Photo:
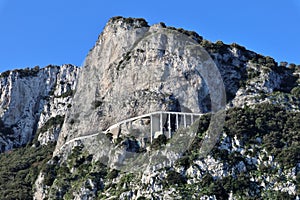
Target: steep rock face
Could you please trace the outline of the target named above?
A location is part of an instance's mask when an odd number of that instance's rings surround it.
[[[103,32],[100,36],[95,46],[89,54],[86,60],[85,65],[79,78],[77,91],[74,97],[74,103],[63,127],[62,133],[58,142],[58,148],[67,140],[80,136],[98,132],[105,130],[108,126],[128,118],[156,111],[163,110],[194,112],[206,112],[210,110],[209,103],[207,99],[209,95],[208,88],[206,84],[196,68],[203,66],[205,62],[209,63],[211,60],[208,55],[196,42],[187,36],[170,29],[166,29],[161,23],[150,27],[143,20],[135,19],[132,22],[122,18],[118,19],[113,18],[108,23]]]
[[[110,19],[95,45],[88,55],[78,83],[77,91],[74,97],[74,102],[63,126],[63,130],[58,142],[57,150],[67,141],[73,138],[103,131],[111,125],[124,119],[159,110],[166,110],[205,113],[211,111],[209,83],[204,80],[201,68],[211,62],[217,65],[226,89],[228,106],[238,106],[251,105],[263,102],[279,102],[274,91],[290,91],[293,87],[297,87],[297,76],[293,76],[293,70],[281,67],[272,58],[263,56],[247,50],[236,44],[227,45],[220,42],[212,43],[203,39],[198,34],[166,26],[162,23],[149,27],[146,21],[142,19],[121,18],[117,17]],[[299,101],[292,99],[286,103],[292,108],[299,108]],[[208,72],[213,83],[218,81],[215,75]],[[288,80],[289,84],[284,84]]]
[[[41,69],[37,67],[31,69],[17,70],[5,72],[1,74],[0,94],[1,98],[0,104],[1,128],[0,150],[5,151],[31,142],[34,138],[37,131],[41,133],[40,128],[52,117],[59,115],[64,116],[71,99],[68,95],[63,95],[75,89],[77,79],[77,75],[79,71],[77,67],[70,65],[65,65],[61,67],[51,66]],[[41,134],[38,138],[42,143],[46,143],[51,140],[55,142],[55,137],[57,137],[57,133],[50,133],[48,130],[49,133],[47,137]]]
[[[46,144],[49,142],[56,142],[58,138],[65,116],[67,112],[72,106],[73,96],[76,91],[77,81],[80,72],[80,68],[70,65],[63,65],[60,69],[56,76],[56,82],[55,86],[51,92],[48,102],[43,107],[38,124],[38,141],[42,144]],[[50,126],[53,125],[53,128]]]

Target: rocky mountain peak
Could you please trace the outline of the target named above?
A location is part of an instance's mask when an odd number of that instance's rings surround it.
[[[83,69],[78,81],[77,90],[73,100],[74,103],[63,127],[60,139],[57,146],[59,148],[62,144],[70,139],[90,133],[104,130],[115,123],[128,118],[156,111],[165,110],[194,112],[198,113],[202,112],[206,112],[210,111],[209,90],[208,83],[205,83],[205,75],[209,71],[204,67],[211,65],[211,75],[216,75],[214,80],[217,80],[217,74],[213,74],[213,67],[214,63],[207,52],[201,47],[197,41],[175,29],[168,28],[162,23],[153,25],[149,28],[143,19],[119,18],[110,19],[95,45],[88,55]],[[190,33],[191,36],[196,37],[196,34]]]
[[[163,199],[185,198],[194,199],[239,199],[245,196],[253,198],[273,198],[282,195],[293,197],[300,194],[298,185],[300,168],[298,152],[300,96],[300,65],[283,63],[279,64],[271,57],[260,55],[237,44],[225,44],[221,41],[213,42],[204,39],[195,32],[166,26],[163,22],[149,26],[145,19],[135,18],[114,17],[109,20],[94,46],[88,54],[83,67],[68,65],[8,71],[0,74],[0,152],[6,152],[17,147],[25,146],[24,159],[11,168],[12,176],[27,182],[21,187],[35,184],[35,199],[144,199],[148,198]],[[172,130],[175,137],[166,137],[163,132],[167,125],[174,126],[171,121],[161,115],[161,130],[154,133],[151,142],[147,141],[141,133],[150,131],[149,122],[153,116],[145,115],[158,111],[180,112],[201,114],[201,118],[193,124],[182,129]],[[207,138],[214,138],[209,129],[211,121],[224,125],[218,132],[217,138],[205,156],[201,151]],[[214,106],[226,107],[226,118],[222,121],[213,121]],[[126,169],[116,165],[133,156],[140,158],[130,162]],[[169,151],[183,146],[185,151],[173,153]],[[184,143],[186,137],[194,135],[192,143]],[[10,180],[5,173],[0,174],[1,180]],[[139,170],[140,173],[128,173],[128,168]],[[108,129],[122,120],[126,121],[112,129]],[[31,166],[33,170],[24,178],[24,174]],[[11,151],[11,155],[18,156],[19,151]],[[2,154],[1,161],[9,156]],[[32,187],[27,191],[32,197]],[[129,118],[134,119],[131,123],[126,123]],[[26,156],[31,156],[29,165]],[[174,161],[166,163],[164,158]],[[139,120],[133,118],[143,115]]]

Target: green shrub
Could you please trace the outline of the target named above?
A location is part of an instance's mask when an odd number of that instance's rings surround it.
[[[50,129],[50,128],[54,128],[52,127],[59,125],[61,127],[64,121],[65,116],[63,115],[64,116],[57,115],[57,116],[50,118],[38,131],[38,133],[43,133]]]
[[[260,76],[260,71],[256,69],[251,68],[247,68],[247,73],[248,79],[253,79]]]
[[[182,156],[181,158],[177,159],[175,164],[179,166],[183,166],[186,170],[189,166],[190,168],[190,166],[192,162],[191,158],[188,156]]]
[[[11,72],[10,70],[3,72],[0,74],[0,78],[5,78],[9,76]]]
[[[117,177],[118,177],[119,173],[119,170],[113,169],[110,171],[109,172],[107,175],[108,180],[109,179],[113,179]]]
[[[217,41],[213,46],[214,50],[215,51],[221,54],[224,54],[228,52],[228,48],[229,46],[225,44],[221,41]]]
[[[58,98],[64,98],[68,97],[72,96],[70,97],[74,96],[74,95],[76,91],[74,90],[68,89],[70,90],[68,90],[64,93],[58,96],[55,97]]]
[[[53,183],[55,179],[57,174],[55,169],[54,165],[46,164],[46,165],[43,170],[44,178],[44,184],[48,186],[51,186]]]
[[[10,127],[6,126],[2,120],[1,118],[0,120],[0,136],[3,135],[8,136],[14,134],[14,132],[12,128],[13,127]]]
[[[103,102],[98,100],[96,100],[92,102],[92,107],[95,109],[99,107],[103,104]]]
[[[298,87],[294,87],[291,91],[291,94],[297,97],[299,97],[300,95],[300,86],[296,86]]]
[[[18,73],[20,78],[22,78],[30,76],[37,76],[37,73],[38,75],[40,68],[39,70],[39,66],[37,66],[33,68],[28,68],[28,67],[24,69],[17,69],[12,71],[12,72],[17,73]]]
[[[185,182],[187,182],[185,177],[179,173],[173,170],[168,170],[170,171],[167,171],[166,183],[168,186],[177,185],[182,185],[187,183]]]
[[[245,47],[240,45],[236,43],[233,43],[229,46],[236,48],[240,50],[246,51],[246,48]]]
[[[167,137],[163,134],[162,134],[157,137],[158,138],[153,139],[151,146],[151,149],[156,150],[161,148],[161,146],[166,144],[167,142]]]
[[[292,63],[291,62],[288,66],[289,69],[295,70],[296,68],[296,64]]]
[[[134,28],[146,27],[150,27],[149,26],[146,20],[142,18],[134,18],[128,17],[130,18],[125,18],[121,16],[117,16],[113,17],[109,20],[112,22],[113,22],[117,21],[122,20],[127,23],[129,24],[133,24],[134,26]],[[138,26],[133,22],[138,21],[140,25],[141,26]]]

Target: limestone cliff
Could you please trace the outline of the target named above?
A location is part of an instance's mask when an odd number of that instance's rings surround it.
[[[46,148],[49,143],[57,142],[52,158],[34,173],[34,178],[26,176],[25,181],[35,182],[32,193],[36,199],[192,199],[295,198],[299,198],[300,162],[299,153],[300,67],[292,64],[288,67],[278,63],[270,57],[260,55],[234,43],[229,45],[220,41],[213,43],[204,39],[195,32],[169,27],[162,23],[149,26],[145,19],[115,17],[110,19],[88,55],[82,68],[66,64],[60,67],[50,66],[42,69],[18,70],[2,73],[0,89],[1,103],[0,143],[2,152],[30,143],[24,148],[38,149],[41,143]],[[103,131],[112,125],[122,120],[160,110],[169,111],[193,112],[205,114],[191,126],[174,131],[172,138],[168,138],[159,133],[152,143],[141,140],[136,136],[145,130],[149,132],[149,119],[135,120],[129,128],[124,126],[112,133]],[[218,133],[216,137],[210,134],[210,121],[222,125],[221,129],[211,129]],[[219,109],[226,107],[226,117],[214,120],[213,116],[218,114]],[[25,165],[35,167],[39,161]],[[213,141],[211,145],[205,146],[205,141]],[[6,176],[0,174],[1,180],[8,180]],[[121,162],[126,163],[126,167],[117,165]],[[12,167],[13,174],[19,168]],[[182,151],[174,151],[183,147]]]
[[[109,126],[122,120],[155,111],[162,110],[205,112],[209,111],[208,91],[208,87],[196,68],[211,60],[206,52],[200,48],[196,41],[189,37],[176,31],[165,28],[160,24],[149,27],[145,21],[140,19],[128,20],[114,18],[110,20],[100,36],[96,44],[87,57],[84,67],[78,81],[77,91],[74,97],[74,103],[63,127],[57,147],[58,148],[66,141],[76,137],[93,133],[105,130]],[[197,56],[202,57],[197,60]]]
[[[60,67],[56,66],[49,66],[42,69],[38,67],[31,69],[18,70],[8,71],[1,74],[0,97],[1,95],[0,106],[1,125],[0,136],[0,149],[2,152],[8,150],[28,144],[35,138],[35,142],[39,142],[43,144],[56,141],[65,115],[68,108],[71,106],[72,94],[75,90],[79,68],[71,65],[64,65]],[[60,117],[60,122],[53,122]],[[46,127],[42,127],[45,125],[49,125]]]

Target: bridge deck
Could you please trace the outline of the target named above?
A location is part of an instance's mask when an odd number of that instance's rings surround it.
[[[192,124],[195,120],[194,116],[200,117],[204,114],[196,113],[177,112],[163,111],[156,111],[158,112],[154,112],[127,119],[117,123],[109,127],[104,133],[107,133],[116,128],[120,128],[120,126],[127,123],[131,123],[134,121],[149,117],[151,122],[150,121],[151,128],[150,132],[151,144],[155,135],[157,131],[164,135],[164,130],[163,115],[167,115],[166,119],[168,127],[167,127],[169,135],[168,134],[169,139],[172,135],[172,123],[175,124],[175,130],[179,128],[180,127],[180,123],[179,118],[183,116],[183,127],[187,127],[187,126]],[[76,137],[64,143],[60,148],[60,150],[66,145],[73,142],[84,139],[92,137],[96,137],[96,136],[100,134],[98,133],[93,134]],[[175,115],[175,122],[171,120],[171,115]],[[190,124],[188,124],[186,116],[190,116]]]

